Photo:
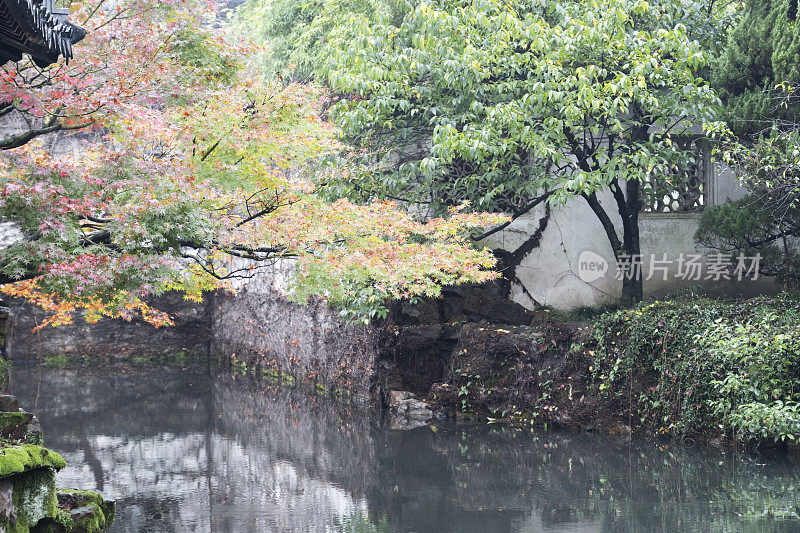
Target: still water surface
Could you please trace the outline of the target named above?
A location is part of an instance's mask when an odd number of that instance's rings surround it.
[[[518,431],[499,426],[461,427],[450,425],[397,432],[370,410],[292,389],[206,371],[157,368],[55,369],[20,363],[12,369],[11,392],[41,419],[47,446],[63,454],[69,466],[57,476],[60,485],[101,490],[119,502],[115,532],[456,532],[460,533],[617,532],[800,532],[800,466],[780,456],[737,454],[643,442],[628,444],[589,434]]]

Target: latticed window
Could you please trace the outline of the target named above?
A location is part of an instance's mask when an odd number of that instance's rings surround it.
[[[709,175],[709,150],[699,138],[686,138],[677,140],[673,139],[673,144],[680,148],[682,155],[675,164],[671,174],[649,179],[642,188],[642,208],[643,212],[664,213],[695,212],[703,211],[708,193]]]

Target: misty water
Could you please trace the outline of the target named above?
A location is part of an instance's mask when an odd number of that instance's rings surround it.
[[[115,532],[557,532],[800,531],[800,465],[780,454],[748,454],[642,441],[627,443],[588,433],[517,430],[498,425],[463,426],[445,422],[409,431],[395,430],[372,409],[241,376],[237,377],[204,369],[137,368],[133,367],[62,369],[19,363],[11,371],[11,392],[17,395],[22,406],[40,416],[47,446],[61,453],[70,465],[57,478],[60,485],[100,490],[118,501]]]

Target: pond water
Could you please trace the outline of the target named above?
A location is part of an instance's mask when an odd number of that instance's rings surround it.
[[[70,465],[58,475],[59,485],[101,490],[119,502],[115,532],[483,532],[779,532],[800,531],[800,466],[781,456],[742,454],[645,442],[624,443],[596,435],[545,431],[520,431],[501,426],[457,426],[451,423],[398,432],[371,410],[293,389],[201,369],[187,370],[162,368],[58,369],[19,363],[12,370],[11,392],[41,419],[47,446],[61,453]]]

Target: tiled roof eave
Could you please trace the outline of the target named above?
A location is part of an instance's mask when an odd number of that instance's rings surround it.
[[[60,13],[52,7],[52,1],[32,0],[0,0],[6,4],[6,8],[14,14],[13,20],[3,21],[8,26],[15,24],[25,37],[25,43],[0,43],[17,49],[18,53],[29,53],[40,66],[55,62],[59,56],[63,56],[69,61],[73,56],[72,45],[83,39],[87,32],[82,28],[69,22],[66,13]]]

